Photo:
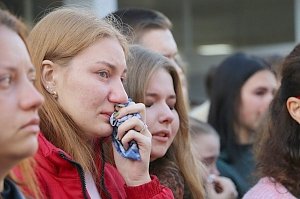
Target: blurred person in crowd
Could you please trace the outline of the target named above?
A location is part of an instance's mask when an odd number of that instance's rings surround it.
[[[205,88],[207,96],[208,99],[198,106],[197,106],[191,110],[190,115],[191,117],[204,122],[207,122],[208,118],[209,111],[210,105],[211,87],[212,82],[213,80],[213,76],[215,72],[216,68],[216,66],[212,66],[208,71],[205,78]]]
[[[125,37],[107,21],[100,19],[87,10],[72,8],[58,8],[44,16],[34,27],[29,35],[28,44],[32,57],[33,63],[37,69],[37,77],[36,86],[46,99],[39,113],[41,118],[41,133],[39,137],[39,149],[36,156],[37,164],[36,172],[39,180],[41,189],[47,198],[136,198],[174,198],[171,190],[161,185],[156,176],[150,176],[149,169],[151,146],[151,134],[145,126],[145,105],[140,103],[136,104],[132,102],[129,106],[120,109],[114,117],[120,118],[128,114],[139,113],[142,118],[132,117],[120,125],[117,131],[118,141],[125,145],[131,140],[135,140],[139,148],[140,160],[134,160],[122,157],[113,147],[114,165],[109,164],[105,158],[111,156],[111,151],[105,151],[103,146],[111,144],[112,127],[109,120],[114,111],[116,105],[128,103],[128,97],[123,86],[126,77],[127,65],[126,67],[127,43]]]
[[[207,123],[198,120],[190,117],[190,131],[193,149],[194,149],[198,159],[203,162],[206,167],[208,172],[207,177],[206,187],[208,195],[208,198],[215,199],[232,199],[237,197],[237,192],[234,183],[228,178],[221,176],[217,168],[217,160],[219,156],[220,150],[220,140],[218,133],[214,130],[212,126]]]
[[[157,175],[162,184],[171,188],[175,198],[190,198],[199,199],[204,198],[203,177],[204,172],[201,163],[197,161],[191,151],[191,145],[188,127],[188,119],[186,107],[184,105],[184,99],[181,85],[178,74],[173,63],[163,56],[157,53],[135,45],[130,48],[131,55],[128,60],[128,70],[126,86],[125,87],[128,94],[134,101],[146,104],[146,114],[147,118],[146,122],[152,135],[152,148],[150,157],[151,161],[150,166],[150,173]]]
[[[168,58],[174,64],[179,75],[182,83],[184,95],[186,98],[186,103],[188,106],[188,91],[187,82],[185,74],[185,65],[182,61],[182,57],[178,54],[178,50],[176,42],[171,31],[173,26],[173,25],[169,18],[162,13],[156,10],[141,8],[123,8],[125,9],[120,9],[108,15],[106,18],[114,18],[118,27],[120,28],[122,33],[134,44],[138,44],[154,51]]]
[[[266,198],[279,199],[293,199],[300,198],[300,177],[299,173],[300,165],[300,139],[299,135],[300,113],[300,45],[297,45],[289,55],[285,59],[283,63],[281,75],[281,85],[272,102],[269,110],[267,129],[257,136],[257,141],[255,144],[255,149],[257,164],[257,173],[261,178],[255,186],[248,191],[244,197],[246,199],[262,199]]]
[[[277,86],[275,74],[271,70],[270,66],[263,60],[257,57],[247,55],[243,53],[236,53],[225,59],[216,69],[212,85],[211,99],[211,103],[208,121],[216,130],[220,134],[221,147],[221,151],[219,159],[217,163],[218,168],[222,176],[229,177],[235,184],[240,197],[242,197],[250,187],[252,183],[252,173],[254,169],[254,163],[252,150],[252,146],[255,134],[267,110],[276,90]]]
[[[33,84],[35,80],[35,70],[30,58],[25,40],[27,31],[25,25],[13,15],[7,11],[0,9],[0,47],[1,51],[0,56],[0,107],[1,112],[0,123],[1,130],[0,139],[1,150],[0,151],[0,198],[7,199],[23,199],[25,194],[27,197],[41,198],[33,168],[33,161],[29,158],[34,155],[38,148],[38,142],[39,122],[38,109],[41,105],[43,101],[43,97],[36,89]],[[17,167],[19,175],[22,175],[22,180],[18,181],[14,177],[12,169]],[[21,191],[16,184],[21,185]]]

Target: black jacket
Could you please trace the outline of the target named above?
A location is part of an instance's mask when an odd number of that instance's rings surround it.
[[[2,193],[1,191],[1,195],[3,199],[25,199],[24,195],[21,192],[15,184],[10,180],[6,178],[5,177],[4,184],[4,189]]]

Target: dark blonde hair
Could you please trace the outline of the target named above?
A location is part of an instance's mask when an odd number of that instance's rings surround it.
[[[21,177],[16,180],[16,178],[13,173],[11,171],[8,177],[16,181],[21,187],[22,188],[25,195],[32,196],[35,198],[41,198],[41,195],[38,184],[37,179],[34,172],[34,166],[35,162],[34,162],[33,158],[27,158],[23,160],[16,166],[18,169],[19,175],[21,175]],[[25,45],[26,47],[27,45],[25,39],[27,35],[27,29],[24,23],[19,19],[15,16],[10,13],[10,12],[0,9],[0,26],[4,26],[15,32],[21,38]]]
[[[29,49],[32,55],[33,64],[36,66],[37,76],[36,85],[38,89],[45,97],[45,102],[40,110],[41,124],[41,129],[44,135],[51,143],[60,148],[73,157],[75,161],[81,165],[85,171],[89,171],[97,176],[97,172],[95,160],[95,152],[94,148],[87,139],[79,127],[63,109],[59,105],[55,98],[46,91],[41,80],[42,64],[43,60],[49,60],[57,64],[61,67],[67,67],[68,63],[79,53],[93,44],[97,41],[106,38],[116,38],[122,47],[126,56],[127,53],[127,42],[125,37],[107,21],[99,18],[90,11],[79,8],[75,8],[61,7],[49,13],[37,23],[29,35],[28,41]],[[96,177],[94,178],[97,183]]]
[[[166,154],[163,158],[171,158],[178,166],[192,194],[193,198],[198,199],[204,198],[204,193],[203,182],[201,178],[204,174],[200,173],[201,169],[200,164],[194,156],[191,150],[190,137],[189,132],[188,117],[180,80],[175,68],[169,60],[161,55],[150,51],[136,45],[130,46],[130,55],[127,63],[128,65],[128,73],[125,88],[129,96],[136,102],[144,103],[145,97],[145,93],[151,77],[157,70],[162,69],[166,70],[172,77],[177,100],[175,107],[178,113],[180,122],[179,130]]]

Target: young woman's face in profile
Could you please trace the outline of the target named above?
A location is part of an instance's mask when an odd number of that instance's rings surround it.
[[[276,92],[277,84],[276,79],[274,74],[268,70],[262,70],[255,73],[246,81],[241,90],[241,103],[239,111],[240,111],[240,123],[242,127],[247,129],[251,131],[256,130],[268,108],[270,103],[274,96],[275,90]]]
[[[149,80],[149,84],[146,90],[145,100],[146,110],[146,119],[149,130],[152,134],[152,142],[151,159],[152,161],[158,158],[163,157],[173,141],[178,131],[179,127],[179,117],[177,111],[175,110],[176,98],[176,94],[174,90],[173,81],[172,77],[165,69],[160,69],[155,72]]]
[[[1,148],[0,153],[0,162],[4,164],[7,161],[14,161],[33,155],[36,151],[38,147],[37,137],[39,130],[39,122],[38,109],[41,105],[43,101],[43,98],[34,87],[33,82],[35,79],[35,70],[31,62],[28,52],[24,43],[20,37],[16,33],[4,26],[0,26],[0,108],[1,112],[0,117],[0,126],[1,130],[0,137],[0,144]]]
[[[72,59],[68,66],[64,67],[58,67],[59,69],[56,80],[56,90],[58,94],[58,102],[64,110],[68,113],[83,132],[87,134],[88,138],[103,137],[109,136],[112,132],[112,128],[109,122],[109,118],[114,111],[114,105],[117,103],[123,103],[127,102],[128,98],[123,86],[123,81],[126,77],[126,64],[124,52],[118,40],[114,38],[104,38],[97,41],[92,45],[82,51]]]

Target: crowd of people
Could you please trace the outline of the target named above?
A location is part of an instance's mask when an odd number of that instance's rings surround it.
[[[23,22],[8,11],[0,9],[0,104],[2,112],[0,119],[1,132],[0,139],[0,199],[32,198],[43,199],[54,198],[115,199],[119,198],[188,199],[261,199],[266,198],[291,199],[300,197],[300,186],[297,172],[300,167],[300,138],[298,131],[300,120],[300,45],[296,46],[288,55],[275,64],[274,60],[250,55],[240,52],[234,53],[212,68],[206,80],[209,97],[203,107],[190,110],[185,65],[178,52],[177,45],[172,33],[172,22],[162,13],[155,10],[136,8],[120,9],[101,18],[88,9],[69,7],[61,7],[50,11],[36,23],[29,32]],[[112,119],[118,123],[117,127],[111,125]]]

